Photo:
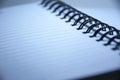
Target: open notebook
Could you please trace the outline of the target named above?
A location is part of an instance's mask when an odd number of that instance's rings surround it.
[[[102,42],[98,42],[95,40],[100,38],[100,35],[95,36],[97,37],[91,38],[88,36],[93,35],[94,31],[90,31],[92,32],[86,34],[81,33],[87,30],[85,26],[82,30],[77,30],[75,29],[79,27],[77,25],[73,27],[71,25],[73,20],[69,23],[65,23],[65,21],[69,19],[69,17],[65,17],[67,18],[62,20],[60,18],[64,16],[64,14],[60,14],[62,15],[57,17],[55,15],[59,13],[59,9],[55,14],[50,13],[55,9],[53,8],[49,11],[47,11],[48,7],[50,7],[50,3],[45,9],[41,4],[40,6],[40,2],[29,4],[14,7],[6,8],[1,9],[0,14],[0,75],[2,79],[0,80],[66,80],[86,77],[116,70],[120,70],[120,60],[119,49],[117,50],[112,50],[111,48],[115,47],[116,44],[114,42],[110,45],[106,47],[103,44],[109,41],[105,38]],[[114,16],[116,21],[115,22],[119,21],[118,15],[116,11]],[[107,12],[111,13],[109,12],[111,11],[106,11],[106,13],[100,13],[105,15],[109,15]],[[45,5],[45,2],[43,2],[43,5]],[[86,9],[87,12],[90,9]],[[115,27],[118,28],[120,27]]]

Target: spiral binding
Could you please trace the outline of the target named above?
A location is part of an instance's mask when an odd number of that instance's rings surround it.
[[[79,30],[83,29],[83,27],[87,27],[87,29],[84,33],[83,31],[84,34],[89,33],[92,31],[94,32],[93,35],[89,36],[92,38],[92,37],[96,37],[99,33],[100,37],[98,40],[95,41],[103,41],[105,37],[106,38],[108,39],[108,42],[104,44],[105,46],[110,45],[111,45],[112,41],[113,42],[115,43],[115,47],[111,49],[114,50],[120,50],[120,30],[116,29],[116,28],[111,26],[96,19],[82,12],[77,10],[69,5],[59,0],[42,0],[41,5],[43,5],[45,7],[49,7],[48,10],[54,9],[53,10],[52,12],[55,13],[56,11],[60,11],[59,12],[57,15],[57,16],[61,16],[63,14],[64,16],[60,19],[66,19],[64,18],[69,17],[69,19],[65,22],[71,22],[71,20],[74,20],[74,24],[73,22],[72,26],[77,26],[75,25],[79,24],[79,27],[76,29]],[[87,25],[89,22],[90,26]],[[77,19],[74,17],[78,17]],[[64,12],[67,11],[66,13]],[[93,28],[98,28],[96,29]],[[111,37],[108,36],[110,35]],[[71,14],[73,15],[70,15]],[[103,32],[105,33],[102,33]]]

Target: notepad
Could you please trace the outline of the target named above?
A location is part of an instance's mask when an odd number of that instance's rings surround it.
[[[96,39],[99,39],[99,34],[96,38],[92,38],[88,37],[94,32],[92,32],[88,34],[83,34],[83,32],[87,29],[80,30],[76,30],[77,26],[73,27],[72,28],[71,23],[66,23],[67,18],[63,20],[59,19],[64,16],[63,15],[56,17],[57,13],[51,14],[52,10],[49,11],[41,5],[40,6],[40,2],[36,2],[36,3],[27,4],[13,7],[5,8],[1,9],[0,14],[0,74],[3,80],[66,80],[86,77],[103,73],[120,69],[120,59],[119,50],[112,50],[111,48],[115,46],[114,44],[106,47],[102,44],[104,44],[106,40],[99,42],[96,41]],[[103,12],[104,16],[105,14],[109,15],[110,14],[104,13]],[[112,18],[116,20],[118,18]]]

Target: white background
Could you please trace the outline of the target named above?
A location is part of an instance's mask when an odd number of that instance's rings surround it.
[[[119,3],[119,0],[64,0],[62,1],[67,1],[67,3],[71,3],[69,4],[79,7],[77,6],[82,7],[90,7],[103,8],[114,8],[115,6],[116,5],[116,6],[119,5],[120,1]],[[12,6],[16,5],[29,3],[39,1],[41,0],[0,0],[0,6],[5,7]],[[116,4],[114,4],[115,2]]]

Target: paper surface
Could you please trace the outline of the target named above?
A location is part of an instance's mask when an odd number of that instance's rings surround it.
[[[86,34],[86,35],[82,33],[84,30],[79,31],[74,28],[76,27],[70,27],[71,23],[65,23],[65,21],[64,20],[60,20],[60,18],[55,16],[55,14],[50,14],[52,13],[38,4],[40,3],[32,3],[34,4],[30,4],[13,7],[9,8],[1,9],[0,14],[0,73],[3,79],[4,80],[63,80],[72,79],[80,77],[84,77],[98,74],[106,72],[115,70],[120,69],[120,57],[117,51],[116,52],[111,50],[111,46],[107,47],[103,46],[104,41],[102,42],[98,42],[97,43],[96,38],[89,38],[90,34]]]

